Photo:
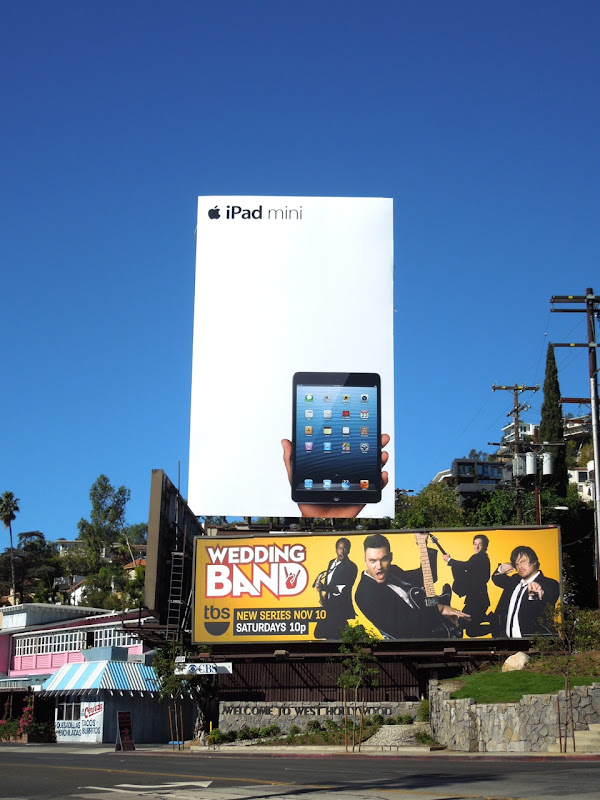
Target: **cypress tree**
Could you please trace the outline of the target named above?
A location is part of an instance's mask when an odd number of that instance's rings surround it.
[[[553,345],[548,345],[543,391],[544,397],[541,410],[541,419],[539,429],[539,441],[564,442],[564,433],[562,413],[562,408],[560,402],[561,397]],[[548,447],[544,449],[553,454],[553,474],[546,478],[547,485],[553,487],[561,497],[566,497],[568,478],[566,463],[566,447],[562,445],[555,447]]]

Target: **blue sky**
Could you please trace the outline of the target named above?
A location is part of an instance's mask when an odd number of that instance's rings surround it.
[[[542,383],[548,341],[586,341],[585,315],[550,314],[550,295],[581,294],[590,285],[599,293],[600,106],[600,5],[592,2],[363,2],[330,0],[297,4],[267,0],[221,3],[143,0],[92,2],[5,1],[0,6],[0,60],[3,79],[1,258],[2,266],[3,442],[0,466],[0,491],[12,490],[22,503],[14,532],[41,529],[50,539],[76,537],[78,519],[89,514],[89,488],[100,473],[131,489],[128,522],[147,521],[151,468],[163,468],[175,483],[180,461],[183,493],[187,488],[196,198],[202,194],[387,196],[395,202],[396,484],[417,491],[454,458],[498,440],[513,400],[509,392],[491,392],[492,383]],[[557,354],[562,394],[584,396],[589,392],[587,350],[561,350]],[[526,421],[539,421],[542,391],[530,396]],[[348,330],[368,336],[357,319]]]

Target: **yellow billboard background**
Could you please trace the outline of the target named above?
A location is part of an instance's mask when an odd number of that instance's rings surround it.
[[[315,628],[319,620],[325,620],[326,614],[319,601],[319,591],[312,585],[336,555],[336,542],[341,538],[349,539],[351,546],[347,558],[357,566],[357,575],[352,588],[352,597],[356,614],[350,624],[360,624],[379,635],[354,602],[354,595],[365,567],[363,542],[373,532],[363,531],[359,533],[305,534],[204,538],[195,539],[194,641],[198,643],[307,642],[316,641]],[[467,561],[473,554],[473,538],[483,532],[489,539],[488,553],[492,575],[500,563],[509,562],[512,549],[518,546],[528,546],[536,551],[544,575],[561,583],[560,533],[557,527],[542,528],[446,530],[431,532],[454,560]],[[394,564],[405,570],[417,569],[421,562],[414,532],[381,532],[389,540]],[[436,593],[441,593],[444,584],[453,582],[452,570],[437,551]],[[503,591],[490,580],[487,585],[490,599],[490,612],[496,608]],[[450,603],[454,609],[462,610],[466,599],[453,593]],[[438,550],[429,537],[427,548]]]

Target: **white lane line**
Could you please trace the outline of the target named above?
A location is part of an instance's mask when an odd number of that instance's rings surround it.
[[[109,792],[120,792],[126,794],[138,794],[145,791],[158,789],[163,790],[173,789],[178,787],[193,786],[200,788],[206,788],[210,786],[213,781],[191,781],[187,782],[180,782],[156,784],[152,785],[140,784],[118,784],[112,787],[88,786],[78,787],[84,789]]]
[[[125,783],[115,785],[118,787],[142,789],[161,789],[178,787],[189,786],[197,786],[205,789],[211,785],[212,781],[189,781],[187,782],[169,782],[151,785]]]

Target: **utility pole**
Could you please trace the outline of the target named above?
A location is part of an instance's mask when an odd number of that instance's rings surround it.
[[[492,391],[501,390],[513,391],[513,410],[506,415],[513,417],[514,432],[513,453],[516,457],[520,452],[519,423],[519,414],[530,407],[526,404],[519,404],[519,394],[526,391],[531,391],[535,392],[540,388],[539,385],[531,386],[520,385],[514,384],[513,386],[499,385],[492,385]],[[520,491],[520,477],[517,473],[515,476],[513,469],[513,476],[515,481],[516,495],[516,504],[517,520],[518,524],[522,524],[522,507]]]
[[[600,296],[594,295],[593,288],[586,288],[586,295],[572,296],[552,296],[550,300],[551,304],[551,312],[572,313],[586,313],[588,338],[588,343],[566,343],[554,344],[555,347],[588,347],[588,354],[590,389],[590,398],[561,398],[561,403],[572,402],[589,404],[591,408],[593,449],[594,457],[594,485],[595,561],[596,577],[598,589],[598,605],[600,609],[600,461],[598,383],[597,346],[595,331],[595,317],[599,317],[600,301]],[[554,304],[580,305],[582,308],[553,308]]]

